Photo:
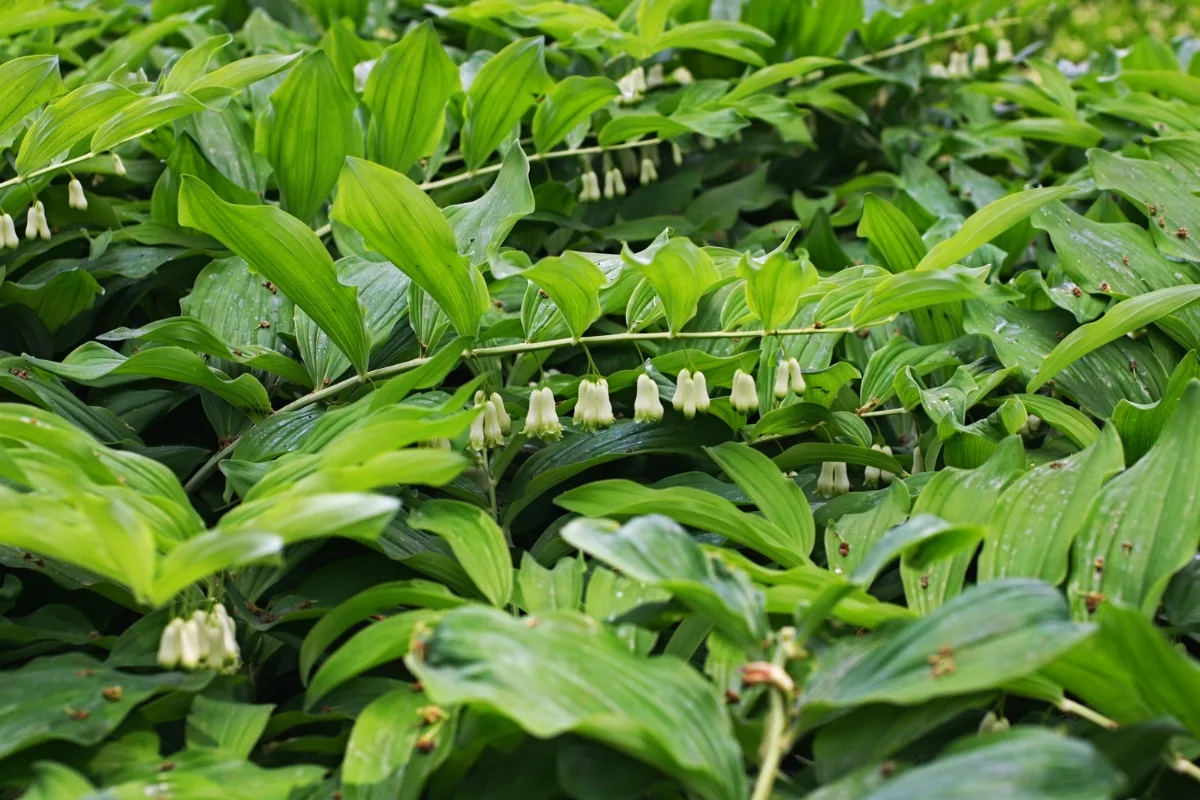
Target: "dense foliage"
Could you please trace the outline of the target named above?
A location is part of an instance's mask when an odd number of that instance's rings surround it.
[[[1163,28],[1143,34],[1111,19],[1135,4],[909,0],[476,0],[439,6],[401,0],[0,0],[0,778],[4,795],[43,798],[813,798],[1180,798],[1200,795],[1200,669],[1192,656],[1200,618],[1200,71],[1193,6],[1165,4]]]

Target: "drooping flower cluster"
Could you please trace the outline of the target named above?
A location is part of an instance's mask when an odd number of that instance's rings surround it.
[[[480,451],[504,445],[504,436],[511,432],[511,420],[504,407],[503,401],[499,394],[494,392],[488,398],[483,391],[477,391],[475,397],[475,408],[482,408],[482,413],[472,423],[469,436],[469,445],[473,450]]]
[[[693,373],[686,369],[682,369],[678,374],[674,396],[672,402],[674,409],[681,412],[688,419],[694,418],[697,413],[706,413],[710,410],[711,402],[708,394],[706,377],[698,370]]]
[[[8,213],[0,214],[0,245],[8,249],[16,249],[19,245],[19,240],[16,231],[15,224],[12,218]]]
[[[35,201],[31,206],[28,212],[25,233],[26,239],[33,241],[40,237],[44,240],[50,240],[51,236],[47,223],[44,207],[41,201]]]
[[[865,468],[864,481],[864,486],[868,488],[877,488],[881,482],[885,485],[890,485],[894,478],[894,474],[876,467],[868,466]],[[871,449],[888,455],[892,455],[892,451],[890,447],[886,445],[873,444]]]
[[[620,93],[616,99],[617,104],[632,104],[640,101],[649,87],[647,83],[645,69],[639,65],[617,81],[617,85]]]
[[[661,420],[664,414],[664,408],[660,400],[658,386],[648,374],[642,373],[637,380],[637,391],[634,407],[634,422],[645,423],[656,422]]]
[[[823,462],[817,485],[817,493],[822,496],[829,497],[845,494],[850,491],[846,462]]]
[[[563,433],[563,428],[555,410],[555,403],[552,391],[548,386],[540,389],[534,389],[530,396],[530,404],[522,433],[526,436],[533,438],[539,438],[545,441],[555,441],[561,438]]]
[[[615,421],[610,399],[608,383],[602,378],[595,382],[588,380],[581,381],[578,388],[578,395],[573,417],[574,423],[587,430],[595,430],[611,426]]]
[[[172,619],[162,632],[157,657],[158,664],[166,669],[182,668],[186,670],[211,669],[227,673],[234,673],[240,665],[240,650],[237,643],[235,625],[222,604],[217,604],[208,613],[197,609],[188,619],[180,618]]]
[[[774,395],[777,400],[782,400],[787,396],[789,389],[798,396],[803,394],[807,389],[798,359],[793,357],[780,361],[777,367],[774,389]]]
[[[753,377],[739,368],[734,375],[730,401],[733,408],[742,413],[749,413],[757,409],[759,404],[757,388]]]

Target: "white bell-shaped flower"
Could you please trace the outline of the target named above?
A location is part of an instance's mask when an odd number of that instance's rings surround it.
[[[488,449],[504,445],[503,433],[496,409],[495,405],[487,400],[483,405],[483,417],[484,423],[483,428],[485,445]]]
[[[989,51],[987,44],[980,42],[975,45],[972,59],[971,68],[976,72],[989,70],[991,66]]]
[[[615,196],[615,182],[614,175],[619,175],[619,171],[614,169],[606,170],[604,183],[603,196],[606,199],[613,199]]]
[[[925,468],[920,447],[918,446],[913,449],[912,460],[913,458],[911,473],[916,474],[925,471]]]
[[[646,72],[645,83],[647,89],[655,88],[662,85],[665,79],[664,66],[660,63],[652,65]]]
[[[645,184],[652,183],[658,180],[658,176],[657,169],[652,159],[648,157],[643,157],[640,164],[640,170],[639,179],[640,183]]]
[[[950,79],[964,79],[970,77],[970,68],[968,55],[964,52],[953,52],[950,57],[950,62],[948,71]]]
[[[590,202],[599,200],[601,196],[600,191],[598,177],[594,171],[589,171],[581,175],[581,191],[579,197],[579,202]]]
[[[947,79],[949,75],[946,65],[940,62],[935,62],[929,66],[929,74],[931,78],[943,80]]]
[[[800,364],[797,358],[793,357],[788,359],[789,372],[792,392],[797,395],[803,395],[806,391],[807,387]]]
[[[826,497],[830,497],[847,493],[850,489],[846,465],[844,462],[823,462],[817,486],[817,494]]]
[[[120,156],[116,152],[112,152],[112,161],[114,174],[120,177],[124,177],[126,174],[126,168]]]
[[[181,637],[184,620],[175,617],[168,623],[161,634],[157,657],[158,664],[165,669],[172,669],[179,665],[181,654]]]
[[[556,441],[563,436],[563,427],[557,415],[552,391],[549,387],[545,387],[541,390],[540,421],[538,436],[544,441]]]
[[[996,63],[1001,64],[1010,63],[1014,57],[1012,42],[1006,38],[998,40],[996,49],[995,58]]]
[[[210,620],[215,618],[216,622],[222,633],[222,648],[225,664],[237,665],[240,661],[240,650],[236,638],[236,627],[234,622],[227,612],[223,604],[218,604],[210,614]]]
[[[202,635],[202,628],[192,619],[181,620],[182,624],[180,631],[180,650],[179,665],[188,670],[194,670],[199,666],[206,650],[206,641]]]
[[[19,239],[17,235],[15,224],[11,216],[6,213],[0,216],[0,244],[7,249],[16,249],[19,245]]]
[[[490,397],[490,402],[495,408],[502,434],[507,435],[511,432],[512,426],[511,418],[507,412],[502,398],[497,392],[493,392]]]
[[[773,392],[775,399],[780,400],[784,399],[788,394],[790,387],[790,364],[785,360],[778,362],[776,370]]]
[[[642,373],[637,380],[637,390],[634,408],[634,422],[644,423],[657,422],[661,420],[664,414],[664,409],[660,400],[658,387],[654,380],[646,373]]]
[[[51,238],[51,233],[48,225],[44,207],[41,201],[37,201],[35,205],[37,216],[37,231],[40,238],[48,242]]]
[[[25,238],[30,241],[34,241],[38,238],[39,230],[39,210],[40,203],[36,202],[29,207],[27,215],[25,231]]]
[[[864,487],[873,489],[878,487],[881,482],[885,485],[890,485],[894,477],[893,473],[881,469],[877,467],[867,466],[864,473]],[[873,444],[871,449],[889,455],[893,453],[888,445]]]
[[[585,428],[595,423],[596,418],[591,399],[593,387],[592,381],[584,379],[579,383],[577,390],[577,397],[572,419],[575,424]]]
[[[688,419],[692,419],[697,412],[695,384],[690,372],[685,368],[678,373],[672,404],[675,410],[680,412]]]
[[[692,374],[693,390],[693,396],[697,413],[707,414],[711,407],[711,400],[708,393],[706,377],[701,371],[697,370]]]
[[[486,449],[485,418],[485,413],[482,411],[483,405],[477,405],[476,409],[480,411],[471,424],[469,432],[468,446],[473,450],[480,452]]]
[[[615,417],[612,409],[607,380],[602,378],[596,382],[592,394],[592,399],[595,406],[596,424],[600,427],[608,427],[615,423]]]
[[[757,409],[759,404],[756,385],[753,377],[739,368],[734,375],[730,401],[733,408],[742,413],[748,413]]]
[[[679,166],[682,164],[683,158],[682,152],[678,142],[673,140],[670,142],[672,153],[672,159],[675,166]]]
[[[82,184],[77,178],[72,177],[68,187],[68,204],[70,208],[77,210],[83,211],[87,209],[88,205]]]
[[[627,188],[622,173],[618,168],[614,168],[611,173],[613,177],[614,190],[616,195],[622,197],[627,194]]]
[[[690,71],[685,67],[682,66],[675,69],[672,73],[674,80],[681,85],[687,85],[694,82],[694,77]]]

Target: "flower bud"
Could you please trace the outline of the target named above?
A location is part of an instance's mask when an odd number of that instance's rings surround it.
[[[19,241],[14,222],[11,216],[5,213],[0,216],[0,245],[8,249],[16,249],[19,245]]]
[[[921,450],[919,446],[918,446],[913,449],[912,460],[913,458],[911,473],[916,474],[925,471]]]
[[[588,202],[600,199],[600,194],[598,178],[594,171],[585,172],[581,177],[581,191],[579,197],[579,202]]]
[[[484,441],[486,446],[490,448],[501,446],[504,444],[503,434],[496,409],[495,405],[490,402],[483,403],[484,437]]]
[[[507,435],[511,432],[512,426],[511,418],[505,408],[503,400],[497,392],[493,392],[490,398],[490,402],[495,408],[502,434]]]
[[[172,669],[179,664],[181,653],[181,633],[184,620],[176,618],[171,620],[164,629],[161,635],[157,658],[158,664],[165,669]]]
[[[37,201],[35,205],[37,217],[37,231],[39,237],[48,242],[51,238],[51,233],[48,227],[45,211],[41,201]]]
[[[782,400],[787,396],[790,386],[790,364],[785,360],[781,360],[777,366],[773,391],[774,396],[776,400]]]
[[[670,141],[671,146],[673,163],[677,166],[681,166],[683,159],[682,152],[680,146],[675,140]]]
[[[38,209],[40,204],[35,202],[28,209],[25,233],[25,238],[30,241],[34,241],[38,238],[39,228],[39,213]]]
[[[653,161],[648,157],[643,157],[640,166],[639,182],[643,184],[653,183],[658,180],[658,176],[657,169]]]
[[[672,403],[675,410],[680,411],[688,419],[692,419],[697,412],[696,389],[694,380],[688,369],[683,369],[678,374]]]
[[[120,156],[116,152],[112,152],[112,156],[113,170],[116,175],[123,178],[126,174],[126,169]]]
[[[180,635],[180,650],[179,665],[188,670],[193,670],[198,667],[205,651],[201,642],[202,634],[200,626],[193,620],[181,620]]]
[[[486,449],[485,421],[481,406],[476,407],[480,412],[473,421],[470,428],[468,444],[470,449],[480,452]]]
[[[803,377],[803,373],[798,359],[793,357],[787,360],[790,376],[792,392],[798,396],[803,395],[806,391],[807,387]]]
[[[674,80],[681,85],[687,85],[694,82],[694,78],[691,72],[685,67],[682,66],[675,69],[672,73]]]
[[[707,385],[706,378],[702,372],[698,370],[692,374],[693,388],[693,395],[696,409],[698,413],[705,414],[709,412],[711,405],[711,401],[707,389]]]
[[[648,374],[642,373],[637,380],[637,391],[634,408],[635,412],[634,418],[635,422],[646,423],[660,421],[664,414],[664,409],[660,400],[658,386]]]
[[[970,77],[970,73],[969,58],[965,52],[953,52],[950,57],[950,62],[948,72],[950,79],[964,79]]]
[[[975,46],[971,66],[974,71],[978,72],[988,70],[991,66],[988,47],[986,43],[979,42]]]
[[[615,423],[615,419],[610,400],[608,382],[602,377],[595,385],[592,395],[596,416],[596,422],[601,427],[608,427]]]
[[[613,199],[615,195],[615,180],[614,175],[619,176],[619,171],[611,169],[606,172],[603,193],[603,197],[606,199]]]
[[[236,627],[234,621],[229,616],[223,604],[218,604],[210,615],[210,619],[215,619],[222,632],[222,649],[225,659],[225,663],[235,666],[240,662],[240,650],[236,638]]]
[[[996,733],[1001,733],[1010,729],[1010,723],[1005,717],[998,715],[993,711],[989,711],[981,721],[978,731],[979,734]]]
[[[611,172],[613,178],[614,188],[616,195],[621,197],[625,196],[627,192],[627,188],[620,170],[615,168]]]
[[[68,187],[68,203],[69,207],[76,210],[85,211],[88,205],[81,182],[76,178],[72,177]]]
[[[664,68],[660,62],[651,66],[649,70],[646,72],[645,83],[647,89],[655,88],[662,85],[665,79]]]
[[[739,368],[734,376],[730,401],[734,409],[742,413],[748,413],[758,408],[758,395],[753,377]]]
[[[946,65],[940,62],[937,62],[929,65],[929,76],[935,79],[944,80],[948,78],[949,76]]]
[[[827,497],[848,493],[850,489],[846,465],[844,462],[824,462],[818,481],[817,490],[818,494]]]
[[[999,40],[996,47],[995,60],[997,64],[1005,64],[1011,62],[1014,57],[1012,42],[1005,38]]]

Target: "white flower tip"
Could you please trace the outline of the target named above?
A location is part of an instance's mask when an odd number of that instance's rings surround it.
[[[648,374],[642,372],[637,381],[637,393],[635,399],[635,422],[647,423],[660,421],[664,414],[664,409],[659,396],[658,386]]]
[[[116,152],[112,152],[112,156],[113,170],[116,175],[123,178],[126,174],[126,168],[120,156]]]
[[[0,216],[0,245],[8,249],[16,249],[19,245],[19,239],[17,235],[15,224],[11,216],[6,213]]]
[[[1014,57],[1013,49],[1011,41],[1007,39],[1000,39],[997,43],[995,57],[995,61],[1000,64],[1010,63]]]
[[[87,209],[88,203],[81,183],[78,179],[73,177],[70,182],[68,188],[68,204],[70,208],[83,211]]]
[[[742,413],[750,413],[758,408],[758,401],[757,388],[753,377],[739,368],[734,375],[730,401],[734,409]]]
[[[489,399],[496,411],[501,430],[504,435],[508,435],[511,431],[512,425],[511,418],[506,409],[502,398],[497,392],[493,392]]]

